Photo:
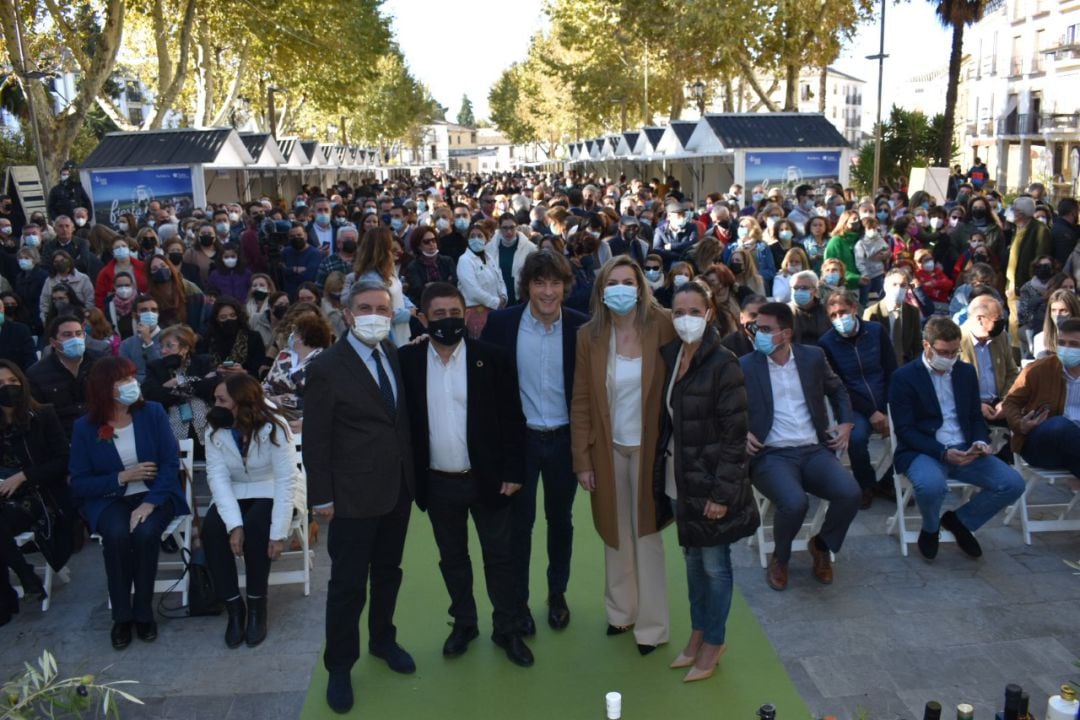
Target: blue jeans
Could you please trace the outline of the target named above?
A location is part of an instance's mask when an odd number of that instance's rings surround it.
[[[870,293],[875,293],[880,300],[883,292],[884,274],[871,279],[867,285],[860,285],[859,290],[860,305],[865,308],[868,303]]]
[[[877,472],[872,463],[869,448],[869,440],[874,431],[867,417],[855,411],[854,416],[854,427],[849,438],[848,452],[852,473],[861,488],[868,489],[878,482]],[[892,470],[890,466],[880,480],[884,483],[891,483]]]
[[[942,462],[927,455],[918,454],[906,472],[915,490],[916,501],[923,517],[923,530],[931,533],[939,531],[941,510],[947,491],[947,482],[949,478],[976,486],[981,489],[973,498],[955,511],[958,518],[968,530],[975,531],[991,519],[999,511],[1019,498],[1024,490],[1024,483],[1018,472],[994,456],[983,456],[964,466],[958,466]]]
[[[704,641],[712,645],[719,645],[725,643],[726,623],[732,602],[733,588],[733,575],[729,544],[725,543],[716,546],[683,548],[686,565],[692,630],[704,632]]]
[[[532,546],[532,533],[536,515],[536,495],[540,477],[544,487],[544,510],[548,526],[547,539],[548,568],[547,573],[549,594],[565,593],[570,573],[573,536],[572,512],[577,483],[572,467],[569,426],[555,431],[545,432],[526,429],[525,461],[526,469],[524,486],[512,497],[512,546],[514,582],[520,605],[527,606],[529,598],[529,574]]]
[[[1063,416],[1056,416],[1048,419],[1034,428],[1025,440],[1021,453],[1024,460],[1034,467],[1046,469],[1058,469],[1063,468],[1080,477],[1080,427]]]

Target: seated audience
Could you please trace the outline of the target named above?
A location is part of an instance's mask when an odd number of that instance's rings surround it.
[[[36,402],[53,406],[64,428],[66,436],[70,438],[75,420],[86,412],[88,378],[93,364],[101,356],[86,349],[86,340],[82,317],[71,314],[61,314],[51,322],[48,333],[50,353],[28,368],[27,375]]]
[[[213,391],[218,378],[214,363],[208,355],[195,355],[196,337],[191,328],[185,325],[175,325],[163,330],[157,339],[160,344],[161,358],[148,363],[146,377],[142,385],[144,397],[163,406],[168,414],[170,428],[177,439],[196,439],[196,458],[200,455],[201,448],[205,435],[208,408],[213,402]]]

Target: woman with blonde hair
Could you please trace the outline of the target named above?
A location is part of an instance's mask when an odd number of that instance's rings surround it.
[[[1036,360],[1053,353],[1057,345],[1058,332],[1059,324],[1067,319],[1080,318],[1080,300],[1073,289],[1058,289],[1051,293],[1047,301],[1043,330],[1034,336],[1032,347],[1032,353]]]
[[[343,293],[345,275],[338,270],[329,274],[325,281],[321,308],[336,338],[344,337],[348,330],[342,311],[343,307],[341,300]]]
[[[633,630],[640,654],[645,655],[669,640],[669,622],[663,547],[651,483],[659,431],[663,391],[663,377],[659,348],[676,337],[669,314],[655,303],[641,267],[627,255],[620,255],[607,262],[600,270],[591,298],[591,319],[578,331],[571,415],[571,445],[574,470],[582,488],[591,494],[594,524],[605,545],[605,600],[609,636]]]
[[[778,302],[788,303],[791,299],[791,277],[801,271],[811,269],[809,259],[804,249],[796,245],[787,251],[781,263],[780,272],[775,276],[772,287],[772,297]]]
[[[764,279],[759,273],[756,261],[753,252],[740,248],[733,251],[728,258],[727,265],[735,277],[736,282],[739,286],[748,288],[753,294],[766,295]]]

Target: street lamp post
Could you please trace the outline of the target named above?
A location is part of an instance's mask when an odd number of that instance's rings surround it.
[[[698,80],[689,87],[690,91],[697,104],[700,116],[703,117],[705,113],[705,91],[706,87],[705,83],[700,80]]]
[[[276,140],[277,134],[277,122],[276,107],[274,97],[275,93],[283,93],[287,94],[288,90],[276,86],[270,85],[267,89],[267,107],[269,131],[272,137]]]
[[[867,56],[867,59],[878,59],[877,117],[875,125],[875,146],[873,176],[873,183],[870,191],[871,195],[877,192],[880,181],[881,147],[882,138],[881,128],[883,82],[883,72],[884,60],[887,56],[884,51],[885,37],[885,20],[886,0],[881,0],[880,21],[880,42],[878,55]]]

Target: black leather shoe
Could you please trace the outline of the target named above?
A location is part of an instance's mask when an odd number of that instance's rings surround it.
[[[948,511],[941,517],[941,525],[953,534],[957,544],[964,553],[973,558],[977,558],[982,556],[982,552],[981,547],[977,540],[968,528],[967,529],[953,511]]]
[[[454,657],[462,655],[466,652],[469,642],[478,637],[478,630],[476,626],[455,624],[450,634],[444,644],[442,652],[445,657]]]
[[[534,656],[520,635],[516,635],[494,633],[491,638],[495,644],[504,649],[508,658],[517,665],[523,667],[531,667],[534,663]]]
[[[657,645],[640,644],[640,643],[636,645],[641,656],[645,656],[651,653],[657,649]]]
[[[931,560],[935,559],[938,553],[939,545],[939,532],[929,532],[922,529],[918,537],[918,547],[921,555],[927,560]]]
[[[111,642],[114,649],[121,650],[129,646],[132,640],[132,622],[118,622],[113,625],[111,632]]]
[[[162,552],[169,554],[176,554],[180,550],[174,537],[170,535],[170,536],[162,540],[160,546]]]
[[[157,623],[152,620],[148,622],[135,622],[135,632],[139,639],[145,642],[152,642],[157,639],[158,633]]]
[[[20,583],[23,589],[23,600],[31,604],[40,603],[47,599],[47,594],[42,581],[31,568],[25,577],[20,577]]]
[[[265,639],[267,632],[267,597],[252,598],[248,597],[247,622],[245,634],[246,644],[250,647],[255,647]]]
[[[631,626],[617,626],[609,624],[607,627],[606,634],[608,636],[614,636],[623,634],[627,632],[631,629]]]
[[[536,632],[536,626],[535,621],[530,611],[526,608],[524,611],[523,617],[521,623],[521,632],[523,636],[528,637],[534,636]]]
[[[227,647],[232,648],[239,647],[244,641],[247,610],[243,599],[238,597],[232,600],[226,601],[225,606],[228,616],[228,620],[225,635],[225,640]]]
[[[395,642],[384,646],[369,646],[370,655],[384,660],[392,671],[402,674],[413,674],[416,670],[415,662],[410,654]]]
[[[13,615],[18,614],[20,605],[17,591],[12,586],[7,586],[0,598],[0,603],[7,615]]]
[[[558,630],[565,629],[568,625],[570,621],[570,613],[563,593],[552,593],[548,599],[548,624],[554,629]]]
[[[327,704],[335,713],[344,714],[352,709],[354,700],[349,671],[330,671],[326,694]]]

